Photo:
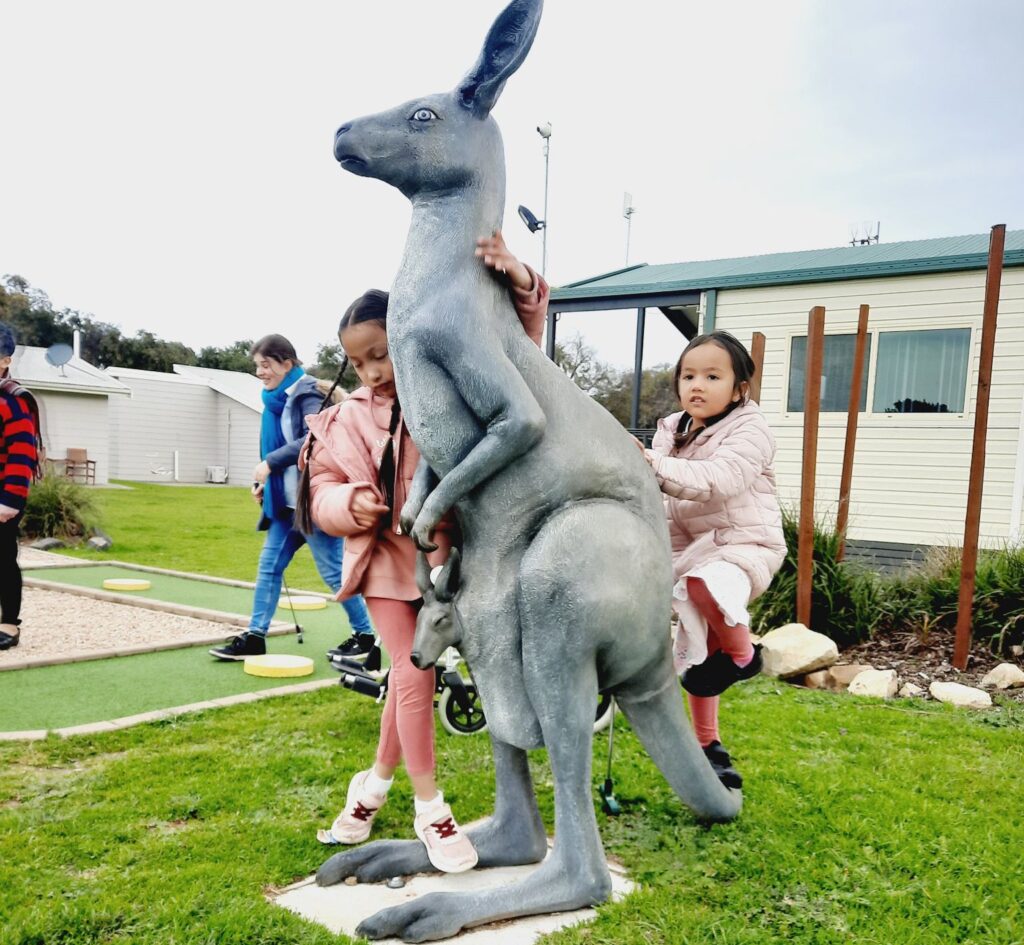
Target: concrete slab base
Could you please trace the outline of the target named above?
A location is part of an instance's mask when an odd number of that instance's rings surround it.
[[[468,892],[509,885],[524,878],[539,866],[531,866],[479,869],[456,875],[422,874],[407,878],[403,888],[392,889],[383,884],[341,884],[324,888],[318,887],[312,877],[285,889],[269,900],[311,921],[319,923],[335,934],[343,934],[356,938],[355,929],[361,921],[382,909],[403,904],[431,892]],[[463,945],[528,945],[544,934],[593,919],[596,914],[592,908],[575,911],[519,918],[470,929],[448,940]],[[636,888],[619,866],[609,864],[612,880],[612,899],[620,899]],[[399,939],[385,939],[386,945],[397,945]]]

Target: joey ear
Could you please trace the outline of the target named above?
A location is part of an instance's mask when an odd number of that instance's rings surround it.
[[[538,28],[544,0],[513,0],[497,18],[486,37],[479,59],[456,89],[460,102],[480,119],[488,115],[499,97],[506,81],[520,66],[530,49]]]
[[[431,568],[425,553],[421,551],[417,551],[416,558],[416,581],[421,594],[425,595],[432,589],[431,572]]]
[[[460,553],[458,548],[453,547],[450,551],[448,558],[439,575],[435,584],[434,589],[436,599],[444,603],[450,602],[459,589],[460,583]]]

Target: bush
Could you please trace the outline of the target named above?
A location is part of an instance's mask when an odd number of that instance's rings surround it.
[[[93,496],[85,487],[62,476],[49,475],[32,485],[22,524],[22,530],[30,537],[56,537],[74,539],[83,537],[93,528],[99,524],[99,515]]]
[[[882,583],[878,576],[856,565],[842,563],[837,560],[840,541],[838,533],[827,523],[817,522],[814,528],[813,553],[813,577],[810,628],[828,636],[840,646],[847,646],[869,639],[881,616],[879,605],[882,592]],[[783,509],[783,526],[788,552],[781,568],[766,592],[752,604],[751,611],[754,624],[760,633],[796,620],[797,559],[799,532],[798,516],[791,509]]]

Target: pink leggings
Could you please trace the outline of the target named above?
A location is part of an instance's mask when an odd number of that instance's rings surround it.
[[[722,649],[739,664],[745,665],[753,655],[749,628],[741,625],[731,626],[726,624],[722,612],[704,581],[697,578],[687,578],[687,595],[708,623],[708,656]],[[695,733],[702,748],[720,739],[718,725],[719,696],[699,697],[686,693]]]
[[[425,671],[417,669],[410,660],[419,602],[367,597],[366,603],[391,661],[388,691],[382,716],[376,760],[381,766],[394,767],[404,758],[407,774],[415,776],[432,772],[435,766],[433,704],[435,677],[433,669]]]

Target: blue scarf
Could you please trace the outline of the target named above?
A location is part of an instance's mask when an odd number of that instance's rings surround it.
[[[264,406],[261,422],[260,448],[261,458],[265,460],[268,455],[286,444],[287,440],[281,427],[281,418],[288,399],[287,390],[305,373],[301,365],[295,365],[274,389],[262,389],[261,394]],[[265,483],[263,498],[263,512],[269,518],[286,518],[291,514],[285,502],[284,479],[283,472],[272,472]]]

